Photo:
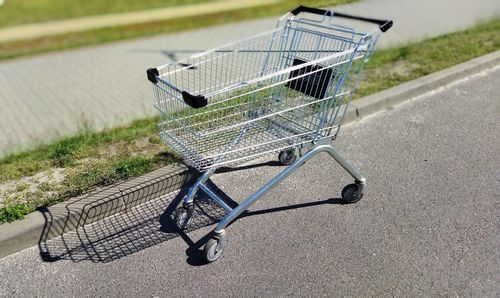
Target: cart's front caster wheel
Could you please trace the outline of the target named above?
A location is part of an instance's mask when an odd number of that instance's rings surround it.
[[[178,228],[182,230],[186,229],[192,222],[193,218],[194,210],[194,206],[195,205],[191,204],[190,205],[184,206],[179,209],[175,215],[175,222]]]
[[[212,238],[205,244],[204,251],[204,257],[206,261],[210,263],[215,261],[222,255],[226,243],[226,239],[225,235],[219,235]]]
[[[350,184],[344,187],[341,194],[344,201],[344,202],[349,203],[355,203],[359,201],[363,196],[364,192],[364,188],[363,184],[359,184],[355,183],[354,184]]]
[[[284,150],[280,152],[278,156],[279,162],[283,164],[284,165],[289,165],[293,163],[297,158],[297,152],[296,148],[292,148],[290,149]]]

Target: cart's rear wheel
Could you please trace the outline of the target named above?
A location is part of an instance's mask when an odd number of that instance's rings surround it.
[[[193,220],[194,208],[194,204],[189,204],[191,205],[184,206],[177,210],[176,214],[175,215],[175,222],[178,228],[182,230],[186,229],[192,222]]]
[[[248,111],[248,117],[251,119],[255,119],[259,117],[259,111],[255,109],[251,109],[253,110]]]
[[[279,162],[283,164],[284,165],[289,165],[293,163],[297,158],[298,156],[296,148],[292,148],[290,149],[284,150],[280,152],[278,156]]]
[[[364,188],[362,184],[354,183],[355,184],[350,184],[344,187],[344,188],[341,193],[343,201],[347,203],[355,203],[359,201],[363,196],[364,192]]]
[[[225,235],[220,235],[212,238],[207,242],[204,248],[204,257],[207,262],[213,262],[217,260],[222,254],[224,250],[226,239]]]

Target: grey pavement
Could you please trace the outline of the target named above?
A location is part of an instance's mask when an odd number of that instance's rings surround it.
[[[196,202],[195,227],[186,234],[173,232],[170,216],[182,194],[162,197],[138,206],[129,212],[114,216],[40,245],[46,262],[42,262],[38,246],[0,260],[0,296],[25,297],[36,296],[49,297],[97,296],[130,297],[145,296],[174,297],[264,296],[268,297],[297,296],[361,297],[366,296],[455,296],[498,297],[500,273],[499,158],[500,137],[498,130],[500,67],[475,76],[345,127],[336,145],[364,171],[368,179],[368,191],[359,203],[348,205],[338,204],[340,189],[352,179],[326,155],[318,156],[256,203],[251,210],[227,229],[228,243],[223,256],[215,263],[201,266],[198,248],[223,212],[201,199]],[[214,181],[224,193],[241,199],[282,169],[268,162],[264,166],[230,171],[214,176]]]
[[[134,119],[156,115],[149,83],[145,78],[145,69],[177,60],[190,54],[273,28],[276,18],[265,18],[168,35],[114,43],[107,45],[41,55],[34,57],[17,59],[0,63],[0,155],[54,139],[62,135],[72,134],[83,127],[98,129],[127,123]],[[495,0],[472,1],[468,0],[425,0],[421,1],[401,0],[366,0],[346,5],[338,6],[336,10],[381,18],[394,18],[395,26],[381,39],[380,48],[389,47],[470,27],[476,23],[500,15],[500,2]]]

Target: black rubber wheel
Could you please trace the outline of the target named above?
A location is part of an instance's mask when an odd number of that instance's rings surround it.
[[[289,165],[293,163],[297,158],[297,153],[295,148],[291,148],[291,149],[284,150],[279,153],[278,158],[279,162],[283,164],[284,165]]]
[[[222,254],[224,250],[226,239],[224,235],[222,235],[214,237],[207,241],[204,248],[204,256],[205,260],[209,263],[216,261]]]
[[[259,117],[259,111],[257,110],[252,110],[248,111],[248,116],[250,119],[254,119]]]
[[[193,218],[194,210],[194,205],[187,205],[189,206],[184,206],[177,210],[176,214],[175,215],[175,222],[178,228],[182,230],[186,229],[192,222]]]
[[[354,183],[356,184],[350,184],[344,187],[341,194],[343,199],[345,203],[355,203],[359,201],[363,196],[364,192],[364,188],[362,184],[358,184]]]

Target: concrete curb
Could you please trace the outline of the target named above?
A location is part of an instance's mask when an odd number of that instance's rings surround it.
[[[180,189],[184,186],[189,185],[198,175],[181,164],[175,164],[152,172],[124,183],[112,186],[83,197],[76,198],[29,215],[23,220],[0,225],[0,258],[21,250],[35,245],[77,228],[120,212],[126,211],[135,206],[154,198]],[[383,110],[458,80],[500,64],[500,50],[492,53],[397,86],[363,98],[351,103],[345,116],[344,123],[357,121],[369,115]]]
[[[493,67],[500,64],[500,50],[492,53],[479,57],[443,70],[422,77],[360,99],[355,101],[350,104],[348,110],[344,119],[344,123],[355,121],[377,112],[387,109],[412,98],[416,97],[474,74]]]

